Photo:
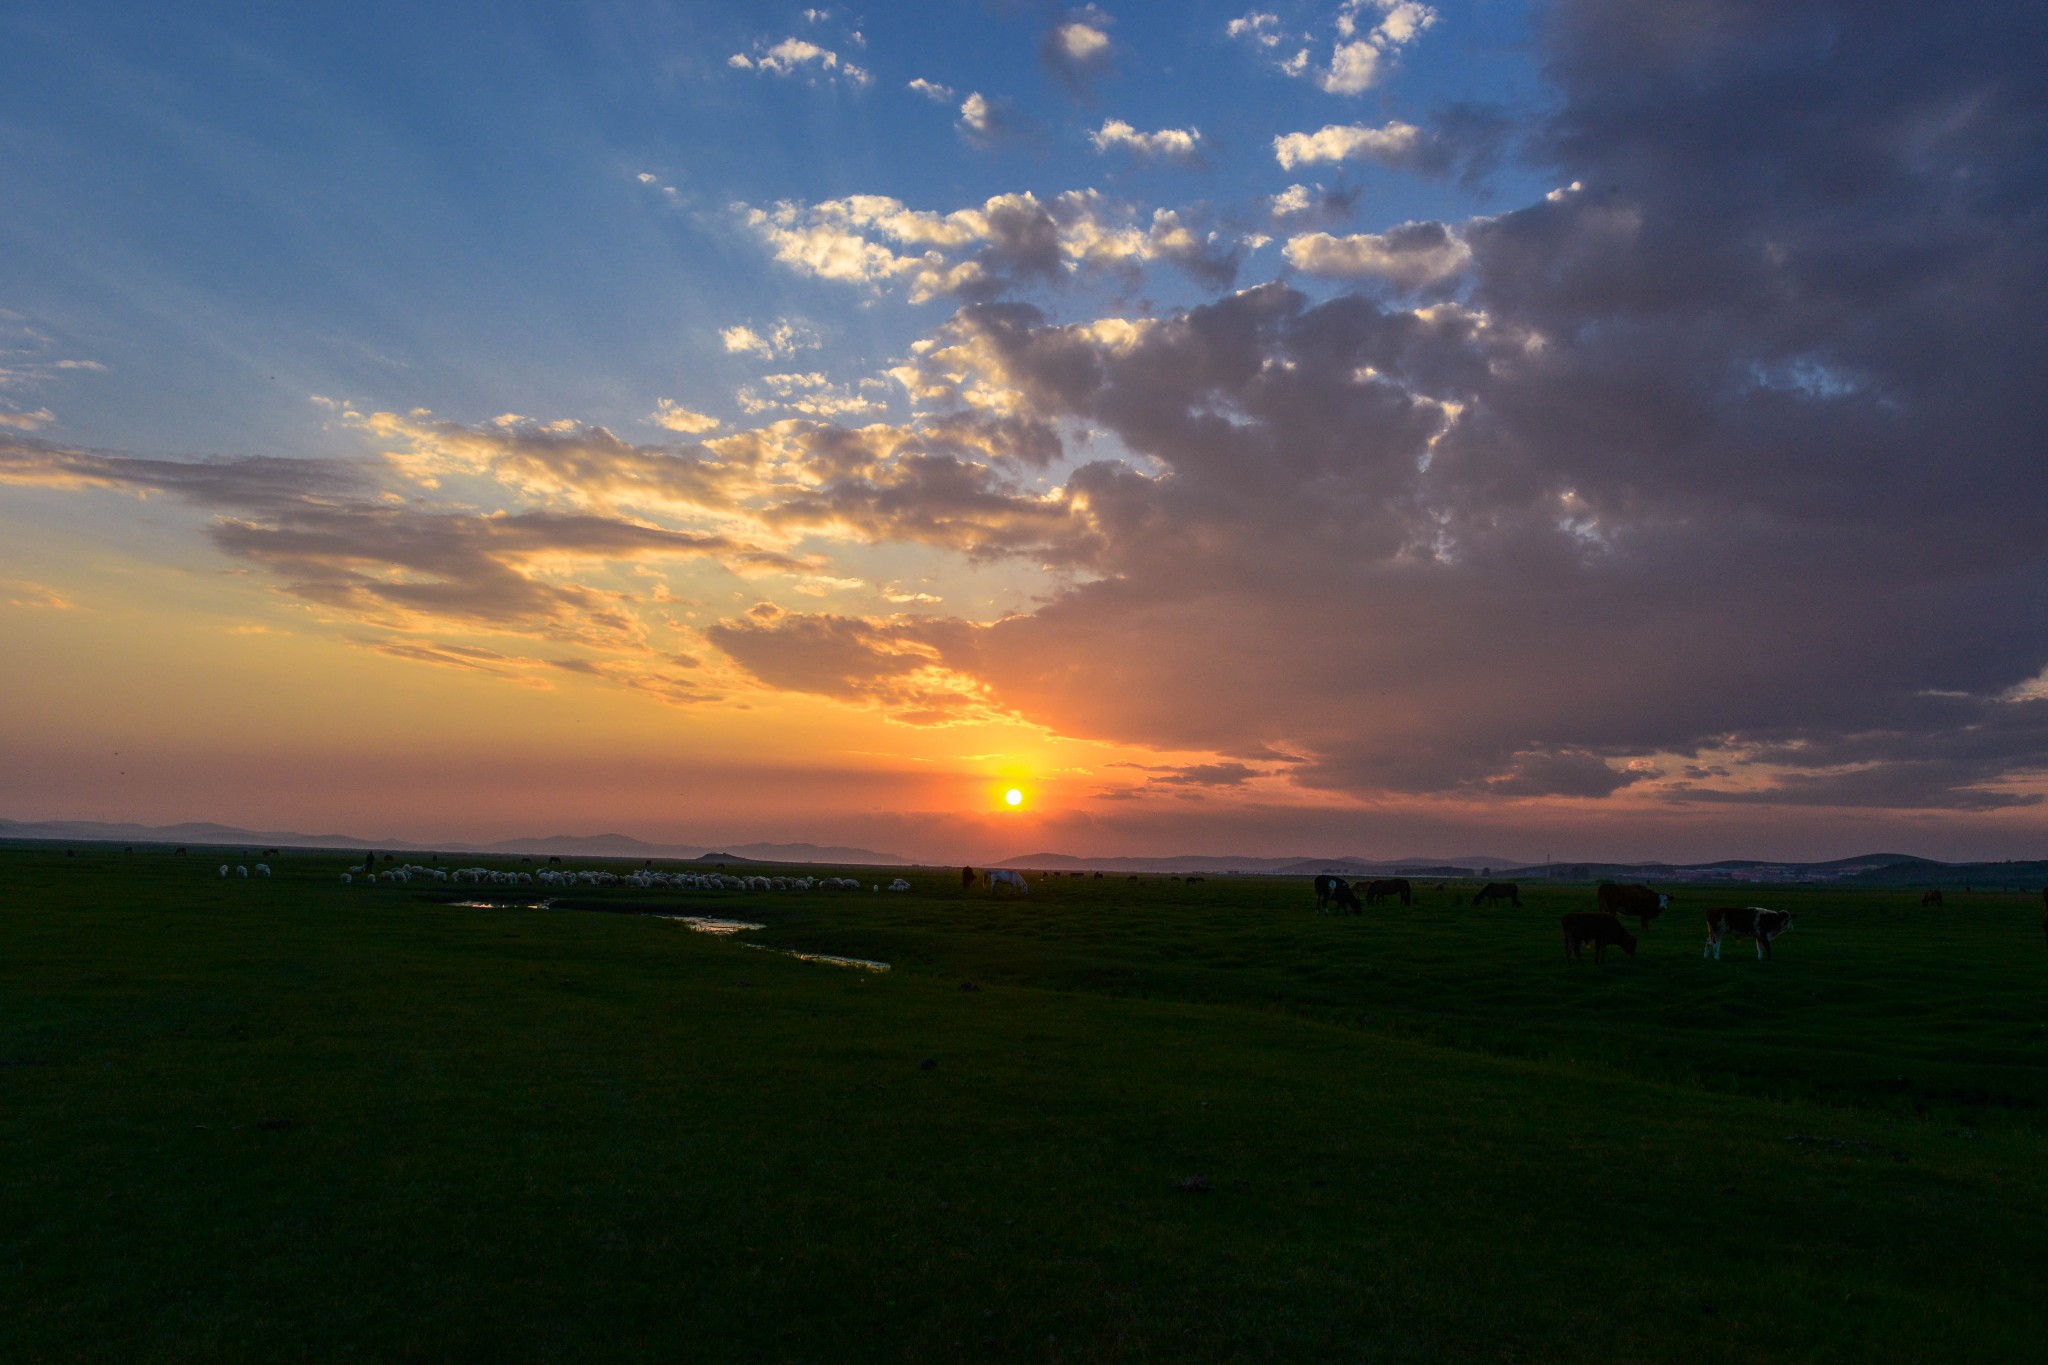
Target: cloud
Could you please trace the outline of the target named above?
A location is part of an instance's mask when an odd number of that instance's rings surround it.
[[[56,422],[55,413],[45,407],[30,411],[12,410],[0,407],[0,427],[23,431],[35,431]]]
[[[216,515],[206,535],[220,553],[265,570],[283,593],[359,621],[412,629],[447,623],[625,644],[634,625],[613,594],[555,577],[559,566],[678,557],[718,559],[751,566],[795,569],[798,561],[718,535],[672,530],[617,518],[578,513],[524,512],[494,515],[387,500],[379,495],[381,469],[327,460],[244,457],[194,461],[155,460],[56,446],[20,438],[0,438],[0,483],[169,495]]]
[[[958,95],[953,87],[921,78],[915,78],[908,82],[906,88],[937,103],[951,104]]]
[[[1241,253],[1236,239],[1180,210],[1154,210],[1147,219],[1132,206],[1089,190],[1065,192],[1043,202],[1030,192],[994,196],[979,206],[943,213],[915,210],[888,196],[858,195],[808,206],[784,202],[769,210],[737,206],[748,226],[770,245],[778,261],[808,276],[875,287],[903,283],[913,303],[948,295],[985,301],[1026,283],[1055,284],[1081,274],[1111,274],[1133,283],[1144,266],[1165,261],[1212,288],[1228,287],[1238,268]]]
[[[1355,216],[1361,192],[1353,187],[1327,188],[1321,185],[1294,184],[1266,200],[1267,211],[1273,220],[1295,229],[1314,224],[1338,224]]]
[[[841,82],[856,87],[864,86],[871,82],[871,74],[860,66],[842,59],[838,53],[804,39],[788,37],[771,45],[756,44],[753,55],[733,53],[726,64],[735,69],[755,71],[784,78],[803,77],[815,83],[821,80]]]
[[[665,397],[657,400],[657,409],[649,420],[669,430],[690,435],[700,435],[716,429],[720,424],[719,419],[681,407]]]
[[[885,403],[851,387],[832,384],[822,372],[765,374],[757,386],[747,386],[737,391],[736,400],[744,411],[753,415],[774,410],[794,412],[821,418],[877,413],[886,410]]]
[[[1377,128],[1360,125],[1329,125],[1313,133],[1289,133],[1274,138],[1275,157],[1282,168],[1291,170],[1304,165],[1367,159],[1387,166],[1413,168],[1428,164],[1436,151],[1433,137],[1414,125],[1395,120]]]
[[[57,590],[47,585],[29,581],[0,579],[0,601],[17,608],[30,609],[75,610],[77,605]]]
[[[970,93],[961,103],[956,127],[969,143],[978,147],[992,147],[1003,142],[1029,139],[1037,136],[1037,126],[1010,100],[989,97],[977,91]]]
[[[1095,80],[1108,70],[1114,60],[1115,46],[1107,31],[1112,21],[1106,14],[1092,6],[1064,14],[1047,28],[1040,42],[1040,57],[1047,70],[1075,91],[1086,92]]]
[[[1252,11],[1226,25],[1226,35],[1275,56],[1275,66],[1287,76],[1313,79],[1324,92],[1346,96],[1360,95],[1379,84],[1398,53],[1438,21],[1436,10],[1415,0],[1344,0],[1334,15],[1328,58],[1319,64],[1312,55],[1313,35],[1301,34],[1304,44],[1285,57],[1276,56],[1284,41],[1294,47],[1275,13]]]
[[[1153,132],[1141,132],[1124,120],[1110,119],[1089,137],[1097,152],[1124,150],[1143,159],[1166,159],[1186,162],[1194,160],[1199,154],[1202,136],[1198,129],[1163,129]]]
[[[1403,287],[1417,287],[1438,281],[1465,268],[1472,255],[1465,242],[1440,222],[1407,223],[1378,234],[1356,234],[1338,237],[1319,231],[1292,237],[1283,248],[1290,264],[1308,273],[1336,277],[1379,277]]]
[[[755,355],[764,360],[784,358],[801,351],[819,349],[823,343],[816,331],[806,323],[784,318],[775,320],[763,334],[744,324],[722,329],[720,335],[724,349],[729,353]]]
[[[760,681],[772,687],[878,706],[899,720],[918,725],[990,717],[977,684],[943,665],[939,643],[961,630],[956,624],[933,622],[925,618],[860,618],[829,614],[791,614],[769,603],[760,603],[741,617],[725,619],[706,630],[706,638]]]
[[[1270,49],[1278,46],[1282,40],[1279,17],[1272,13],[1253,10],[1236,19],[1231,20],[1226,26],[1226,33],[1230,38],[1250,42],[1260,47]]]

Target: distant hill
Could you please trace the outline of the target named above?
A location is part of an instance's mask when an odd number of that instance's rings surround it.
[[[246,846],[460,852],[500,856],[537,856],[688,859],[713,851],[702,845],[661,845],[619,833],[515,838],[484,844],[460,842],[430,843],[399,839],[370,840],[347,835],[250,830],[221,824],[191,822],[164,826],[84,821],[26,822],[0,819],[0,840],[213,846]],[[760,842],[730,846],[718,855],[741,861],[886,866],[908,866],[915,860],[871,849],[808,844]]]
[[[1008,859],[991,865],[1027,869],[1171,873],[1176,872],[1235,872],[1271,875],[1310,875],[1327,872],[1342,875],[1401,872],[1455,877],[1487,867],[1512,866],[1512,860],[1481,857],[1423,858],[1376,860],[1359,857],[1318,858],[1295,856],[1271,857],[1196,855],[1157,857],[1082,857],[1048,852]]]

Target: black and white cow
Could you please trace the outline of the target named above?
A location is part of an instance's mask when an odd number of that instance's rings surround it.
[[[1792,928],[1793,913],[1751,906],[1747,907],[1720,907],[1707,911],[1708,934],[1703,956],[1720,960],[1722,938],[1730,934],[1739,940],[1746,938],[1754,939],[1759,960],[1771,957],[1771,944],[1774,939]]]

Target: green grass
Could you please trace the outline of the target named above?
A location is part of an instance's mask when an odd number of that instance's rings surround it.
[[[887,975],[807,964],[634,915],[447,907],[448,889],[341,887],[342,855],[284,856],[272,881],[219,881],[216,857],[7,852],[0,869],[0,1359],[1377,1360],[2006,1360],[2035,1351],[2048,1139],[2048,962],[2037,899],[1977,894],[1922,913],[1916,893],[1684,892],[1633,960],[1566,965],[1556,916],[1591,903],[1584,886],[1530,891],[1521,910],[1455,908],[1450,892],[1356,918],[1315,916],[1305,882],[1049,879],[1023,904],[960,895],[956,876],[912,874],[914,895],[609,895],[766,923],[753,941],[890,961]],[[1800,921],[1768,964],[1733,943],[1720,964],[1700,961],[1700,911],[1717,900],[1794,908]]]

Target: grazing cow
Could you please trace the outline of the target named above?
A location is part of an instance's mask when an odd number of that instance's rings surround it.
[[[1362,905],[1348,882],[1342,878],[1325,874],[1316,877],[1314,883],[1319,911],[1328,910],[1334,902],[1336,912],[1362,913]]]
[[[1475,907],[1505,899],[1520,909],[1520,903],[1517,884],[1509,883],[1488,883],[1472,898]]]
[[[1923,896],[1920,903],[1923,908],[1931,907],[1936,908],[1942,908],[1944,903],[1942,892],[1937,888],[1928,890]]]
[[[961,870],[961,883],[963,891],[971,889],[979,880],[975,871],[969,866],[963,866]]]
[[[1190,875],[1186,877],[1186,884],[1191,885],[1205,882],[1205,877],[1201,875]]]
[[[1579,961],[1584,946],[1593,945],[1596,963],[1604,962],[1604,952],[1610,946],[1617,947],[1633,958],[1638,939],[1626,929],[1612,911],[1570,912],[1561,918],[1565,940],[1565,953],[1567,961]]]
[[[1028,887],[1022,874],[1014,869],[991,869],[986,875],[986,885],[989,892],[993,893],[1004,887],[1012,888],[1020,895],[1028,895]]]
[[[1384,879],[1371,881],[1367,886],[1364,897],[1364,904],[1373,905],[1396,896],[1403,907],[1412,904],[1412,887],[1406,879]]]
[[[1596,903],[1599,910],[1638,918],[1640,927],[1646,929],[1649,922],[1668,909],[1670,898],[1668,894],[1658,893],[1643,885],[1602,883],[1596,889]]]
[[[1747,907],[1720,907],[1707,911],[1708,935],[1702,958],[1710,956],[1715,960],[1720,960],[1722,939],[1731,933],[1737,939],[1754,938],[1759,961],[1771,957],[1771,944],[1774,939],[1793,927],[1793,913],[1751,906]]]

